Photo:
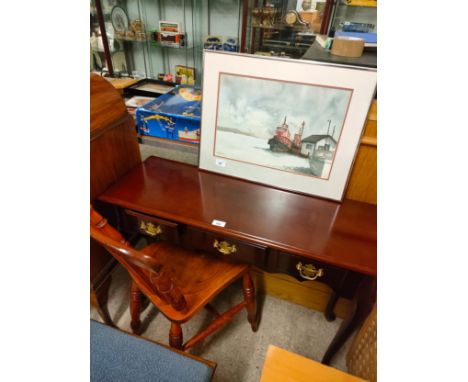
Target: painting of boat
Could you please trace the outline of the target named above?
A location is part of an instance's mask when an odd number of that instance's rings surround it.
[[[216,156],[240,162],[323,179],[329,178],[351,93],[344,89],[327,88],[316,86],[240,77],[223,74],[220,77],[220,86],[214,150]]]
[[[286,122],[287,117],[285,116],[283,123],[276,128],[275,134],[268,142],[270,149],[274,152],[289,152],[300,155],[301,145],[301,140],[304,129],[305,123],[304,120],[301,125],[298,133],[294,134],[294,138],[295,139],[291,140],[291,135],[288,124]]]

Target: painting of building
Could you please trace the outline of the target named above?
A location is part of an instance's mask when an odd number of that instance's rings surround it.
[[[329,135],[319,135],[312,135],[302,140],[300,153],[304,156],[309,157],[323,157],[327,156],[331,159],[332,155],[336,148],[337,143],[333,137]]]

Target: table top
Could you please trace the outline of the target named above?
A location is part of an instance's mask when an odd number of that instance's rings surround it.
[[[267,352],[260,382],[281,382],[285,381],[306,382],[366,382],[363,379],[356,377],[320,363],[272,345],[270,345]]]
[[[319,61],[340,64],[374,68],[377,68],[377,56],[376,51],[365,50],[362,56],[357,58],[345,57],[333,55],[330,52],[330,50],[324,48],[319,44],[315,41],[310,47],[304,54],[300,59]]]
[[[123,89],[132,85],[138,82],[139,81],[138,79],[128,78],[114,78],[104,77],[117,89]]]
[[[155,157],[150,157],[145,161],[135,167],[100,196],[99,200],[125,208],[174,221],[220,234],[228,237],[266,246],[297,255],[373,276],[377,274],[376,245],[376,206],[347,199],[340,203],[300,194],[200,170],[196,167]],[[225,228],[212,225],[214,219],[226,222]]]

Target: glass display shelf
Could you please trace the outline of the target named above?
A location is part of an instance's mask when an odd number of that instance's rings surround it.
[[[315,41],[316,36],[321,30],[325,10],[326,0],[307,1],[303,0],[259,0],[252,2],[244,2],[249,5],[247,11],[248,20],[247,25],[246,38],[249,42],[246,51],[253,54],[280,56],[284,56],[295,59],[299,59]]]
[[[196,48],[193,46],[189,46],[171,45],[167,45],[161,44],[157,42],[153,41],[151,41],[150,46],[154,48],[161,48],[165,49],[166,48],[170,49],[185,50],[193,50]]]
[[[369,0],[339,0],[334,8],[333,17],[330,25],[329,36],[333,37],[337,34],[358,34],[357,36],[353,35],[349,37],[357,37],[361,36],[366,42],[366,46],[377,46],[377,2]]]
[[[141,39],[123,38],[116,38],[117,41],[122,42],[140,43],[145,43],[150,40],[146,39]]]
[[[168,74],[175,75],[177,69],[184,66],[195,70],[195,86],[201,86],[203,79],[203,48],[210,38],[219,38],[223,48],[238,51],[242,33],[242,10],[247,0],[157,0],[90,0],[92,20],[91,32],[97,37],[104,33],[108,36],[108,40],[119,44],[124,54],[119,56],[119,61],[115,63],[121,74],[143,73],[145,78],[157,78],[161,75]],[[154,32],[161,33],[166,39],[172,33],[184,35],[184,46],[159,44],[155,39]],[[98,27],[95,16],[97,7],[101,8],[102,20]],[[105,62],[110,61],[114,65],[114,57],[106,57]],[[103,56],[101,60],[105,64]],[[229,45],[229,49],[224,46]]]
[[[276,24],[271,26],[257,25],[253,25],[252,28],[260,29],[265,30],[284,30],[294,32],[292,31],[301,32],[311,32],[308,26],[299,25],[297,26],[292,26],[285,24]]]
[[[104,55],[105,51],[103,49],[95,48],[90,47],[92,48],[90,49],[92,53],[103,53]],[[120,48],[118,49],[113,50],[110,52],[112,56],[112,54],[120,52],[124,52],[124,49],[122,48]]]

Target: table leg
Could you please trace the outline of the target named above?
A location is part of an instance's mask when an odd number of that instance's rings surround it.
[[[375,301],[376,297],[376,278],[365,277],[361,282],[357,290],[353,299],[353,304],[351,312],[343,321],[335,336],[329,346],[322,360],[322,364],[329,364],[331,360],[336,353],[346,341],[356,328],[361,325],[370,312]]]
[[[96,309],[99,315],[103,319],[104,323],[110,326],[115,327],[115,325],[112,320],[109,313],[107,303],[109,287],[111,282],[111,277],[109,276],[100,286],[98,290],[96,289],[94,285],[91,285],[90,292],[91,303]]]
[[[334,308],[339,297],[339,294],[334,290],[333,290],[328,301],[324,314],[327,321],[334,321],[336,317],[336,316],[334,312]]]

